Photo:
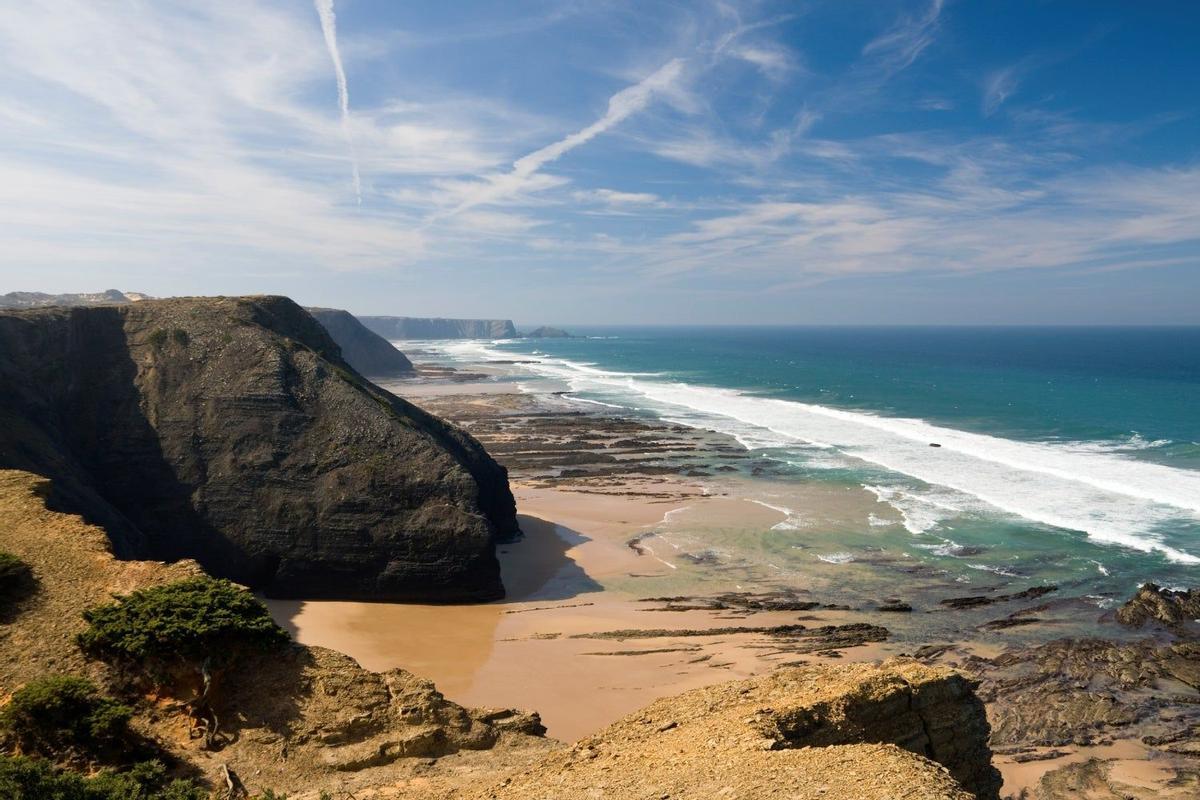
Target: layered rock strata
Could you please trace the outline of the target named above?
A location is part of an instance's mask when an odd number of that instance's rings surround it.
[[[469,434],[368,383],[344,361],[337,345],[314,318],[285,297],[170,299],[104,307],[51,308],[0,312],[0,465],[54,478],[55,504],[105,526],[118,557],[171,561],[194,557],[208,571],[278,596],[454,601],[492,599],[503,593],[493,544],[519,533],[506,473]]]

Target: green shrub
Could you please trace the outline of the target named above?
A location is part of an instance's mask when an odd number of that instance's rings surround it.
[[[86,679],[74,676],[51,676],[32,681],[14,693],[10,702],[0,710],[0,726],[26,750],[49,755],[70,751],[94,755],[105,748],[118,744],[130,734],[127,724],[133,712],[130,708],[100,693],[96,686]]]
[[[45,760],[20,757],[0,756],[0,796],[6,800],[207,800],[209,793],[193,782],[186,780],[168,780],[165,769],[160,762],[143,762],[124,772],[104,772],[89,778],[73,772],[58,769]]]
[[[288,634],[274,622],[265,606],[251,594],[228,581],[205,576],[136,591],[111,603],[86,610],[83,616],[89,627],[79,635],[78,642],[86,653],[111,661],[139,666],[148,671],[181,663],[196,665],[207,663],[217,670],[249,650],[268,651],[285,645],[289,640]]]
[[[186,347],[189,342],[189,336],[186,330],[177,328],[172,330],[171,335],[174,342],[181,346]]]
[[[156,349],[160,349],[167,343],[168,337],[168,332],[164,329],[156,329],[149,334],[148,340],[152,347]]]

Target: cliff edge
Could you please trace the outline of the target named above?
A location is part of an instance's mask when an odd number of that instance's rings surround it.
[[[385,339],[367,328],[349,312],[337,309],[309,307],[305,308],[328,332],[341,349],[342,357],[360,374],[370,377],[393,377],[414,374],[414,367],[407,357]]]
[[[434,601],[484,600],[503,595],[493,543],[519,533],[506,473],[467,433],[368,383],[344,361],[337,345],[314,318],[285,297],[184,298],[102,307],[50,308],[0,312],[0,452],[0,467],[23,469],[54,479],[54,506],[81,514],[106,528],[118,557],[170,561],[194,557],[208,571],[278,596]]]

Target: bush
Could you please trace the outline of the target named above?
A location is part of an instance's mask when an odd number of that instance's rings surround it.
[[[31,590],[33,583],[33,576],[31,568],[17,557],[7,552],[0,552],[0,601],[6,605],[24,596]]]
[[[96,686],[86,679],[73,676],[50,676],[32,681],[16,691],[9,703],[0,710],[0,726],[16,740],[24,750],[50,755],[68,751],[94,755],[107,747],[119,744],[129,735],[127,723],[132,715],[132,709],[100,693]]]
[[[209,793],[193,782],[186,780],[168,780],[165,769],[160,762],[143,762],[124,772],[102,772],[91,779],[70,771],[59,770],[45,760],[19,757],[0,756],[0,796],[6,800],[207,800]]]
[[[136,591],[111,603],[89,609],[83,615],[89,626],[78,638],[78,643],[89,654],[108,660],[139,666],[148,671],[181,663],[196,665],[207,663],[216,669],[226,666],[239,655],[249,650],[268,651],[282,646],[290,640],[287,633],[272,620],[266,607],[251,594],[228,581],[205,576]]]

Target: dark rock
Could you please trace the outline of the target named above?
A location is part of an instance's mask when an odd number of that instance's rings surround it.
[[[337,309],[307,308],[308,312],[319,321],[339,347],[344,360],[359,373],[368,377],[392,377],[413,374],[414,368],[409,359],[385,339],[364,326],[349,312]]]
[[[1057,590],[1057,585],[1033,587],[1017,593],[991,596],[981,595],[940,600],[940,604],[948,608],[961,610],[991,605],[997,603],[1018,600],[1036,599]]]
[[[52,503],[106,527],[118,557],[166,560],[195,558],[209,571],[279,596],[444,601],[491,599],[503,594],[493,543],[519,534],[506,474],[467,433],[368,383],[342,360],[338,347],[318,321],[286,297],[173,299],[103,307],[53,308],[0,312],[0,466],[23,469],[54,479]]]
[[[571,334],[564,330],[559,328],[547,326],[541,326],[531,331],[521,334],[526,338],[574,338]]]
[[[1200,720],[1197,695],[1171,696],[1161,688],[1163,679],[1200,681],[1200,647],[1191,642],[1163,646],[1150,639],[1129,644],[1096,639],[1062,639],[1035,646],[1013,647],[994,659],[976,659],[964,666],[980,679],[979,695],[989,706],[993,746],[1041,746],[1088,745],[1104,737],[1140,738],[1167,734],[1163,708],[1175,709],[1174,728]]]
[[[904,602],[894,601],[896,602],[887,602],[878,606],[878,611],[882,612],[897,613],[909,613],[913,611],[912,605]]]
[[[1179,591],[1161,588],[1151,582],[1141,586],[1135,595],[1116,612],[1117,620],[1122,624],[1134,628],[1138,628],[1152,622],[1161,624],[1170,628],[1177,628],[1200,619],[1200,590],[1194,589]]]
[[[511,320],[424,318],[385,316],[359,316],[358,320],[370,330],[389,340],[430,339],[512,338],[518,335]]]

